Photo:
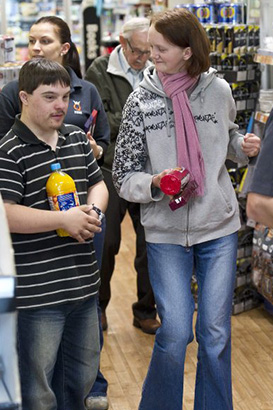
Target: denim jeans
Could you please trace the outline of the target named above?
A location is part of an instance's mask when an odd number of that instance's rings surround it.
[[[32,310],[19,310],[18,317],[18,348],[23,410],[85,410],[84,399],[96,379],[99,363],[99,340],[98,321],[96,297],[94,296],[86,301]]]
[[[237,241],[237,233],[225,237],[188,247],[183,247],[179,245],[147,243],[150,279],[152,284],[161,325],[156,334],[152,357],[144,385],[139,410],[181,410],[183,398],[183,383],[185,356],[187,346],[193,339],[193,324],[194,302],[191,291],[191,278],[194,269],[198,283],[198,309],[196,327],[196,337],[198,344],[198,359],[195,392],[194,410],[232,410],[231,361],[231,322],[232,302],[236,269]]]

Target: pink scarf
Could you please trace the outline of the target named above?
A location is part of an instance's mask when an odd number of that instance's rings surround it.
[[[186,91],[192,87],[197,82],[197,78],[192,78],[185,71],[174,74],[165,74],[158,71],[158,75],[162,83],[164,92],[172,101],[174,112],[176,134],[177,156],[178,166],[187,168],[193,179],[198,185],[196,192],[196,196],[202,196],[204,193],[204,186],[205,172],[204,163],[196,127]]]

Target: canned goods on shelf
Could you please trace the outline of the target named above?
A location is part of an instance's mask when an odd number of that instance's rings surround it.
[[[238,24],[243,23],[244,7],[245,6],[241,3],[235,3],[237,4],[229,3],[223,3],[218,5],[218,22],[221,23]]]
[[[214,15],[214,5],[209,3],[207,4],[197,4],[195,10],[195,14],[198,19],[201,23],[214,23],[215,16]]]

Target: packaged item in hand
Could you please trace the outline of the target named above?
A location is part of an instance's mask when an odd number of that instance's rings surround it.
[[[90,131],[92,137],[94,134],[94,132],[96,124],[97,114],[98,114],[97,110],[93,109],[92,113],[91,114],[87,120],[84,125],[84,129],[86,133],[89,131]]]
[[[160,185],[160,189],[167,195],[174,195],[178,194],[189,181],[190,177],[189,171],[187,169],[183,168],[176,168],[172,170],[167,174],[161,178]]]
[[[180,193],[176,195],[170,200],[169,205],[172,211],[173,211],[187,204],[188,202],[194,194],[198,186],[198,184],[194,181],[189,181],[187,184]]]
[[[160,188],[166,195],[173,196],[169,203],[171,210],[175,210],[185,205],[190,199],[193,195],[195,191],[198,186],[196,182],[192,180],[190,174],[188,170],[184,168],[175,168],[167,174],[161,178],[160,184]]]

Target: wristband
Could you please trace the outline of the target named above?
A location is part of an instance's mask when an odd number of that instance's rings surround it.
[[[102,158],[103,154],[103,148],[102,147],[98,145],[99,154],[98,155],[96,158],[96,160],[98,160]]]
[[[99,218],[98,218],[101,222],[102,220],[103,219],[105,215],[104,214],[101,210],[101,209],[97,207],[93,204],[92,205],[92,210],[93,210],[97,213]]]

